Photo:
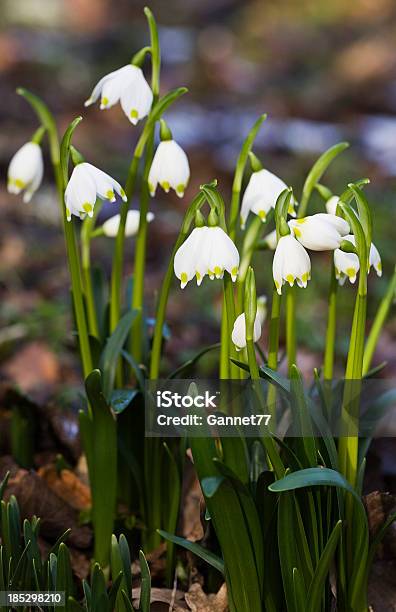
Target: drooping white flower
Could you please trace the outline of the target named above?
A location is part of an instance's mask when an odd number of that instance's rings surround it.
[[[138,232],[139,228],[140,216],[140,212],[137,210],[130,210],[127,214],[125,228],[125,236],[130,237],[135,236]],[[102,228],[105,236],[113,238],[117,236],[121,218],[120,214],[116,214],[104,222]],[[147,212],[147,222],[151,222],[154,218],[154,214],[151,212]]]
[[[276,202],[279,196],[288,187],[282,180],[272,173],[265,169],[260,170],[252,173],[250,179],[243,196],[242,201],[240,216],[241,227],[244,229],[249,212],[252,212],[260,217],[264,223],[270,209],[275,207]],[[295,202],[292,195],[290,206],[288,212],[293,216],[295,215],[294,206]]]
[[[159,183],[167,194],[172,187],[179,197],[183,197],[185,189],[188,183],[190,176],[190,170],[187,155],[177,142],[172,139],[161,141],[155,153],[148,177],[148,183],[151,196],[155,195],[157,186]]]
[[[119,194],[121,198],[125,201],[127,200],[126,194],[120,184],[107,174],[89,163],[83,162],[75,166],[65,191],[65,203],[67,220],[71,221],[71,214],[83,218],[86,214],[92,218],[97,197],[108,200],[112,202],[116,201],[115,193]]]
[[[376,247],[372,242],[371,244],[369,258],[369,263],[370,269],[372,265],[373,266],[378,276],[381,277],[382,275],[382,263],[380,255],[377,248]]]
[[[339,201],[339,197],[335,195],[334,195],[327,200],[325,205],[327,213],[332,215],[336,215],[337,206]]]
[[[273,276],[275,285],[278,293],[281,294],[282,290],[282,285],[286,282],[293,287],[295,280],[299,287],[305,288],[310,278],[311,266],[309,255],[303,246],[299,243],[295,237],[290,234],[280,238],[273,259]]]
[[[246,322],[245,313],[241,313],[236,319],[234,323],[232,332],[231,337],[237,351],[239,351],[246,347]],[[256,315],[253,331],[253,341],[256,342],[260,339],[261,335],[261,325],[260,320],[258,315]]]
[[[345,220],[338,216],[324,213],[320,213],[311,216],[289,221],[289,226],[297,239],[306,248],[314,251],[333,250],[339,247],[343,239],[350,231],[349,225]]]
[[[9,193],[18,194],[23,191],[25,192],[23,196],[23,202],[29,202],[34,193],[39,187],[42,180],[44,168],[42,152],[40,145],[34,142],[28,142],[23,145],[14,155],[11,160],[8,169],[8,175],[7,188]]]
[[[355,283],[358,272],[360,268],[360,264],[358,256],[354,253],[345,252],[340,249],[336,249],[334,252],[334,264],[336,277],[340,285],[344,284],[347,277],[351,283]],[[382,276],[382,264],[380,255],[375,245],[371,243],[369,258],[369,269],[373,266],[378,276]],[[356,246],[355,236],[351,234],[349,234],[343,238]]]
[[[211,227],[203,226],[201,227],[196,227],[193,231],[177,251],[174,260],[174,270],[177,277],[181,282],[181,288],[184,288],[191,279],[195,276],[197,280],[197,284],[200,285],[205,275],[209,276],[212,281],[215,278],[222,278],[225,270],[229,273],[234,282],[238,274],[239,262],[239,253],[234,243],[224,231],[219,226]]]
[[[89,106],[97,101],[99,97],[101,98],[100,105],[101,110],[110,108],[120,101],[122,109],[132,124],[136,125],[138,121],[148,115],[152,105],[153,97],[151,89],[146,80],[140,67],[129,64],[104,76],[97,84],[93,90],[91,95],[84,105]]]

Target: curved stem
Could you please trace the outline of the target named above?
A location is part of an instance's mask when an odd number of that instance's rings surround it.
[[[255,245],[257,241],[259,233],[263,226],[262,220],[257,216],[255,216],[245,233],[242,250],[241,261],[237,281],[237,302],[236,306],[237,310],[237,315],[241,313],[243,309],[244,284],[247,273],[254,251]]]
[[[147,216],[149,204],[149,197],[148,178],[153,158],[154,152],[155,123],[154,123],[146,145],[145,160],[141,186],[140,207],[139,226],[135,248],[134,279],[131,309],[138,311],[132,327],[131,340],[131,352],[138,364],[141,360],[142,356],[143,309],[144,295],[144,281],[146,258],[147,232],[148,225],[147,220]],[[157,26],[153,15],[150,10],[146,7],[144,11],[148,21],[150,30],[151,46],[151,60],[152,66],[151,87],[153,94],[153,108],[158,100],[160,82],[160,73],[161,57]]]

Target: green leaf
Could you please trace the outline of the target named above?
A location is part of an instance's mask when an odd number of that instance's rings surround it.
[[[140,612],[150,612],[151,590],[151,577],[149,567],[143,551],[139,550],[139,558],[141,573],[141,592],[140,597],[139,608]]]
[[[173,484],[166,486],[162,494],[163,525],[165,526],[167,532],[175,533],[177,526],[181,496],[181,478],[179,468],[175,458],[168,445],[164,442],[165,455],[164,460],[168,462],[164,467],[168,478],[168,482]],[[167,546],[167,555],[166,572],[167,584],[171,587],[174,573],[174,548],[173,543],[169,542]]]
[[[121,591],[121,592],[126,611],[129,612],[135,612],[135,610],[132,605],[132,604],[129,599],[128,596],[124,590]],[[116,612],[121,612],[122,609],[120,609],[116,608]]]
[[[295,608],[299,611],[306,610],[306,606],[307,596],[305,590],[304,584],[300,572],[296,566],[293,570],[293,576],[292,574],[294,592]]]
[[[101,368],[103,375],[103,388],[105,397],[109,398],[113,388],[118,359],[120,355],[129,333],[133,322],[137,315],[137,311],[133,310],[126,313],[120,320],[114,331],[107,341],[101,357]]]
[[[297,454],[301,461],[305,455],[305,461],[306,467],[313,467],[317,465],[317,460],[315,440],[313,436],[312,426],[305,396],[301,375],[297,367],[293,365],[290,372],[291,378],[291,399],[290,404],[294,422],[298,424],[297,438],[296,442],[300,448],[300,452]]]
[[[92,496],[92,517],[95,534],[95,558],[103,567],[107,567],[110,551],[110,546],[116,507],[117,481],[117,433],[115,417],[106,402],[101,385],[101,374],[99,370],[93,370],[85,381],[86,391],[92,411],[92,417],[90,433],[91,437],[92,464],[89,465]]]
[[[158,530],[158,532],[163,538],[176,544],[195,554],[221,573],[224,577],[224,563],[222,559],[210,551],[204,548],[200,545],[195,542],[192,542],[186,539],[167,532],[162,530]]]
[[[131,403],[134,398],[139,392],[137,389],[119,389],[112,391],[110,398],[110,404],[113,410],[117,414],[119,414],[125,410]]]
[[[323,596],[325,584],[334,555],[340,538],[342,526],[342,522],[340,519],[336,524],[329,538],[317,565],[315,569],[315,573],[309,588],[307,599],[308,607],[304,608],[309,612],[317,612],[321,607],[321,603]]]
[[[341,142],[331,147],[320,156],[313,166],[308,174],[303,187],[302,195],[299,209],[300,211],[299,217],[305,216],[307,206],[313,190],[318,182],[320,182],[322,176],[332,161],[337,156],[347,148],[349,144],[345,142]]]
[[[293,494],[289,493],[282,493],[279,498],[278,507],[278,538],[279,554],[284,591],[288,612],[301,612],[295,605],[295,597],[293,579],[293,569],[299,565],[299,558],[297,552],[295,538],[290,535],[295,534],[297,529],[294,519],[294,511]]]
[[[73,596],[74,585],[69,553],[67,546],[62,542],[59,547],[57,558],[56,583],[56,590],[63,591],[65,592],[66,599],[67,601],[68,595]],[[66,605],[62,608],[66,611]]]
[[[71,140],[74,132],[79,123],[80,123],[82,119],[81,115],[72,121],[69,125],[65,132],[61,142],[60,149],[60,161],[64,186],[66,186],[69,178],[68,173]]]

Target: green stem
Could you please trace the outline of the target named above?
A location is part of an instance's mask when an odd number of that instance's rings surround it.
[[[169,296],[170,288],[173,276],[173,260],[178,249],[184,241],[185,235],[181,233],[178,238],[173,249],[169,264],[162,284],[157,307],[152,345],[150,369],[150,379],[153,380],[157,379],[159,375],[161,355],[163,334],[163,329],[165,321],[166,309]]]
[[[229,375],[229,354],[230,334],[228,330],[228,323],[227,316],[225,316],[226,310],[226,304],[225,297],[224,295],[222,306],[221,329],[220,335],[221,339],[220,346],[220,366],[219,373],[220,379],[224,380],[228,379]]]
[[[278,366],[279,337],[280,333],[281,297],[274,288],[273,294],[269,327],[269,335],[268,358],[267,365],[273,370],[277,370]],[[269,386],[267,396],[267,406],[272,416],[272,420],[275,421],[276,413],[276,390],[274,385],[270,383]]]
[[[379,306],[372,325],[366,344],[364,351],[363,364],[363,375],[367,374],[370,368],[372,360],[378,341],[382,329],[392,304],[395,298],[396,286],[396,266],[393,275],[390,281],[386,292]]]
[[[245,233],[242,250],[241,261],[238,274],[237,283],[237,301],[236,306],[238,315],[243,311],[244,288],[244,284],[254,251],[258,236],[263,226],[263,222],[256,214]]]
[[[326,335],[325,345],[324,364],[323,372],[324,380],[330,381],[333,379],[334,369],[335,342],[336,330],[337,293],[338,283],[335,274],[334,260],[332,261],[328,301],[328,315]]]
[[[195,197],[186,211],[180,232],[174,245],[165,276],[160,291],[157,305],[152,345],[150,367],[150,372],[149,376],[151,380],[157,379],[159,375],[162,345],[164,323],[165,323],[166,310],[173,274],[173,264],[175,255],[178,249],[184,241],[189,232],[190,226],[195,216],[195,212],[200,208],[205,200],[205,195],[201,192]]]
[[[95,225],[95,222],[101,208],[101,204],[97,203],[94,209],[94,215],[92,218],[88,217],[83,221],[80,237],[81,245],[82,272],[87,312],[89,333],[99,339],[99,329],[98,324],[93,290],[91,268],[91,258],[90,247],[92,232]]]
[[[122,203],[120,211],[120,222],[116,239],[113,259],[111,283],[110,322],[110,331],[114,330],[120,317],[121,307],[121,295],[122,275],[124,252],[126,219],[133,193],[139,164],[145,149],[146,144],[155,125],[165,110],[177,99],[188,90],[185,88],[179,88],[168,93],[154,105],[147,120],[136,146],[129,170],[125,189],[127,198],[127,202]]]
[[[148,178],[153,158],[154,150],[155,124],[154,124],[148,139],[146,147],[144,170],[143,171],[140,205],[139,229],[136,240],[134,270],[134,279],[132,301],[132,308],[138,312],[133,324],[131,336],[131,352],[137,363],[141,363],[142,355],[143,313],[144,291],[144,282],[146,258],[147,232],[147,216],[149,204],[149,197]],[[151,60],[152,66],[151,87],[153,94],[153,107],[156,103],[159,95],[161,57],[157,26],[151,10],[146,7],[144,11],[149,23],[151,42]]]
[[[235,311],[235,305],[234,290],[232,280],[229,274],[225,271],[224,278],[224,287],[225,309],[227,324],[227,329],[228,351],[227,359],[229,363],[229,377],[232,379],[238,379],[241,377],[240,372],[240,368],[233,363],[229,361],[231,357],[235,359],[238,357],[235,346],[229,337],[236,318]]]
[[[294,287],[287,287],[286,298],[286,349],[288,361],[288,371],[290,376],[291,369],[293,365],[296,365],[297,356],[296,341],[296,288]]]

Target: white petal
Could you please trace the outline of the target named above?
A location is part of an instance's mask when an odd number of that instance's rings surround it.
[[[273,276],[276,288],[279,294],[281,294],[281,289],[284,282],[288,282],[291,287],[296,280],[300,287],[306,287],[308,281],[310,277],[311,265],[309,256],[304,247],[290,234],[280,238],[273,259]]]
[[[370,267],[373,266],[378,276],[382,276],[382,263],[380,255],[374,243],[371,243],[370,251],[369,260]]]
[[[125,227],[125,236],[130,237],[135,236],[137,233],[139,228],[140,214],[138,210],[130,210],[127,214],[126,222]],[[102,228],[105,236],[113,238],[117,236],[120,222],[120,214],[117,214],[106,220],[103,224]],[[150,223],[154,218],[154,214],[150,212],[147,215],[147,222]]]
[[[80,217],[81,213],[92,217],[94,208],[96,201],[96,187],[94,179],[84,166],[86,164],[78,164],[73,171],[65,191],[65,201],[66,209],[71,213],[67,215],[69,219],[71,214],[73,214]]]
[[[154,195],[158,184],[160,184],[167,193],[171,186],[181,198],[184,194],[184,190],[188,183],[190,175],[190,170],[187,156],[182,148],[173,140],[168,141],[163,141],[159,144],[154,156],[150,170],[148,180],[151,195]]]
[[[85,101],[85,106],[88,106],[96,102],[100,95],[102,99],[105,97],[107,98],[106,104],[101,104],[101,108],[108,108],[114,104],[119,100],[123,86],[125,84],[125,80],[130,72],[131,65],[126,65],[102,77],[93,90],[89,99]]]
[[[188,237],[175,254],[174,263],[174,271],[176,276],[180,279],[182,288],[184,288],[188,282],[194,278],[198,272],[200,276],[197,275],[197,281],[201,281],[203,276],[199,270],[199,258],[202,252],[202,245],[208,228],[204,227],[195,228]]]
[[[115,193],[118,193],[125,202],[127,198],[124,191],[120,184],[109,175],[91,164],[86,162],[79,165],[82,166],[86,172],[88,172],[94,180],[98,197],[109,200],[113,203],[115,200]]]
[[[332,196],[332,197],[328,199],[325,205],[326,207],[327,213],[332,215],[336,215],[337,206],[339,201],[339,197],[337,196]]]
[[[358,256],[354,253],[348,253],[336,248],[334,252],[334,262],[336,277],[339,281],[343,285],[347,277],[352,284],[356,281],[356,277],[360,267]],[[355,244],[355,240],[353,235],[349,235],[344,238]]]
[[[289,225],[292,229],[295,236],[304,247],[314,251],[333,250],[339,247],[344,236],[348,234],[350,230],[349,225],[345,220],[339,217],[323,213],[319,213],[314,215],[299,219],[289,221]]]
[[[251,211],[260,217],[264,221],[271,207],[275,207],[276,201],[280,194],[287,186],[281,179],[267,170],[263,169],[252,174],[242,200],[241,212],[240,214],[242,228],[245,225],[248,214]]]
[[[234,323],[233,329],[231,335],[232,341],[238,351],[246,347],[246,320],[245,313],[241,313],[237,318]],[[253,336],[253,341],[256,342],[260,339],[261,333],[261,324],[257,316],[254,323]]]
[[[231,239],[219,226],[215,227],[209,227],[207,232],[205,244],[205,257],[208,270],[211,274],[217,278],[221,278],[225,270],[230,274],[233,281],[235,281],[238,271],[240,258],[238,251],[234,243]]]
[[[29,201],[34,193],[40,185],[42,180],[44,167],[41,147],[37,143],[29,142],[23,145],[14,155],[10,162],[8,170],[8,190],[10,193],[17,194],[23,190],[27,190],[24,197],[25,202]]]
[[[136,125],[139,120],[145,117],[149,114],[153,100],[153,94],[150,87],[145,78],[141,69],[135,66],[131,66],[135,71],[132,78],[122,90],[120,98],[121,98],[121,106],[125,114],[131,122],[132,124]]]

